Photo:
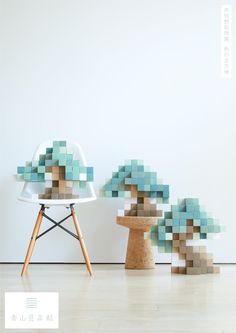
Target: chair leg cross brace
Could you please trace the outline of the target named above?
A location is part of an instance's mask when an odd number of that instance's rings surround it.
[[[70,214],[61,220],[62,221],[57,222],[50,217],[46,214],[45,213],[45,207],[46,206],[42,205],[41,206],[32,234],[25,259],[21,274],[22,276],[26,273],[35,244],[36,240],[44,235],[56,227],[58,227],[65,231],[78,240],[79,240],[81,248],[86,264],[89,274],[92,275],[92,270],[91,266],[85,245],[76,215],[74,209],[74,204],[70,205],[71,214]],[[73,222],[76,230],[77,235],[61,225],[62,223],[70,217],[72,217]],[[39,232],[43,217],[44,217],[53,223],[54,225],[46,230],[40,234],[39,233]]]
[[[61,227],[61,222],[62,223],[70,217],[73,215],[71,214],[69,215],[63,219],[61,221],[57,222],[50,217],[44,213],[43,212],[43,217],[44,217],[50,221],[55,225],[51,227],[46,230],[36,237],[36,240],[44,235],[53,229],[57,227],[59,227],[63,230],[68,233],[75,238],[78,239],[78,236],[76,235],[72,232],[66,228],[62,226]]]

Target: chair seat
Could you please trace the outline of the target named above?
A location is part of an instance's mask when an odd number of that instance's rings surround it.
[[[67,206],[71,204],[83,203],[92,201],[96,200],[96,196],[92,197],[84,198],[63,199],[39,199],[21,196],[17,198],[19,199],[18,200],[30,203],[41,204],[45,205],[46,206],[57,206],[61,205],[63,206]]]

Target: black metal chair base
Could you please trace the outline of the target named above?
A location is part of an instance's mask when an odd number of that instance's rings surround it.
[[[45,215],[45,211],[42,216],[46,218],[46,219],[53,223],[54,225],[43,232],[36,237],[36,240],[41,237],[48,233],[50,231],[57,227],[61,228],[63,230],[78,240],[79,239],[78,236],[63,226],[61,224],[69,218],[72,217],[72,213],[71,213],[67,216],[58,222],[53,219],[46,214]],[[42,203],[41,205],[41,209],[44,209],[45,207]],[[75,205],[73,204],[71,204],[70,207],[71,208]]]

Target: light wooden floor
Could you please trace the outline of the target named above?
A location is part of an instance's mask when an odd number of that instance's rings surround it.
[[[93,265],[94,276],[90,278],[87,273],[85,265],[72,265],[54,264],[30,265],[28,276],[22,279],[20,275],[21,265],[0,265],[0,310],[1,332],[17,332],[13,330],[4,330],[4,308],[4,291],[60,291],[60,329],[56,332],[75,333],[118,333],[122,332],[151,333],[236,333],[236,265],[222,265],[221,274],[196,276],[170,275],[170,265],[157,265],[155,270],[137,271],[124,270],[123,265]],[[21,333],[38,332],[52,332],[52,330],[20,330]]]

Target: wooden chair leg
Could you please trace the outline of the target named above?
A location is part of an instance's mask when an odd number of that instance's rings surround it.
[[[71,212],[73,221],[75,226],[76,232],[77,233],[81,248],[86,264],[89,274],[92,275],[92,270],[90,262],[88,255],[83,238],[79,225],[77,217],[74,210],[74,207],[71,207]]]
[[[38,235],[41,224],[43,217],[43,215],[45,208],[43,205],[40,209],[32,234],[31,238],[26,255],[24,263],[21,274],[21,276],[23,276],[27,270],[30,260],[35,244],[37,235]]]

